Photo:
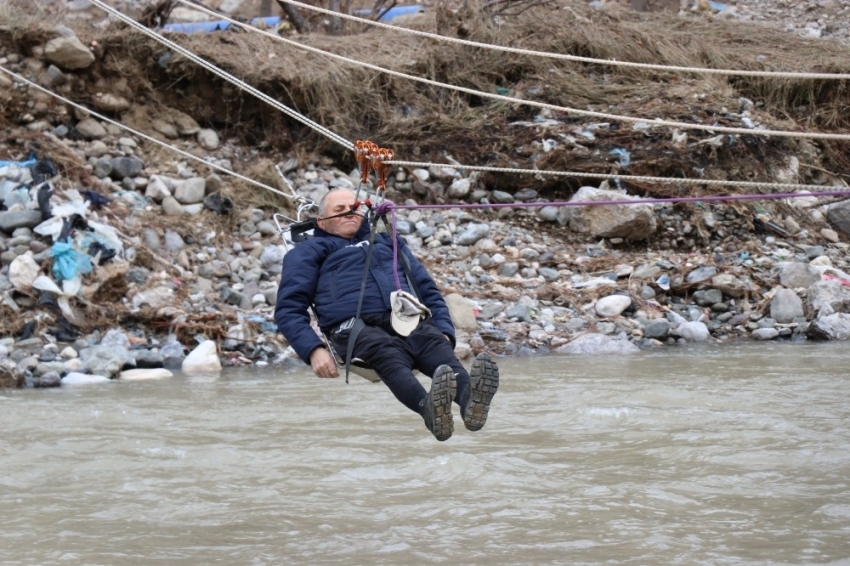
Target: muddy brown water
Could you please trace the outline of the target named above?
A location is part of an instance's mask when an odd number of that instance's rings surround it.
[[[473,435],[461,427],[449,441],[440,444],[379,384],[319,380],[306,371],[284,373],[270,368],[230,369],[217,376],[177,376],[161,382],[129,382],[54,390],[0,391],[0,563],[5,565],[278,564],[850,564],[850,395],[846,370],[850,344],[789,344],[785,343],[681,348],[624,357],[549,357],[500,360],[504,380],[485,429]]]

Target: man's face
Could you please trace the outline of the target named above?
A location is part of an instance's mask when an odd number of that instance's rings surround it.
[[[363,221],[363,217],[359,212],[342,216],[337,216],[342,213],[350,211],[355,202],[354,194],[346,190],[334,192],[328,195],[325,204],[324,217],[331,217],[335,216],[335,218],[322,218],[317,221],[320,228],[329,233],[348,239],[353,237],[358,231]]]

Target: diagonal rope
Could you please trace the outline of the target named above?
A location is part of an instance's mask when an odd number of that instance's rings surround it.
[[[572,207],[624,205],[659,204],[670,204],[692,202],[719,202],[761,200],[777,200],[810,197],[843,196],[850,196],[850,189],[836,191],[823,191],[815,193],[784,193],[764,194],[714,195],[690,197],[680,197],[617,199],[590,201],[519,202],[507,203],[462,203],[440,204],[397,204],[387,201],[381,205],[385,211],[424,209],[440,210],[453,209],[486,209],[519,208]]]
[[[0,71],[9,75],[16,80],[51,96],[73,107],[83,111],[98,119],[132,133],[140,138],[175,152],[187,158],[200,163],[207,167],[214,169],[258,187],[272,192],[299,203],[306,201],[305,197],[294,194],[287,194],[277,189],[244,176],[231,170],[205,160],[136,130],[119,122],[110,119],[43,87],[0,65]]]
[[[98,0],[87,0],[92,4],[117,17],[126,23],[170,48],[225,80],[250,93],[296,120],[320,133],[349,150],[354,150],[354,144],[332,131],[291,109],[237,78],[166,38]]]
[[[392,160],[384,163],[400,166],[427,169],[431,167],[451,168],[451,169],[499,173],[540,175],[549,176],[580,178],[605,179],[636,182],[647,182],[663,184],[697,185],[714,186],[729,186],[752,189],[778,189],[783,190],[831,192],[824,185],[747,181],[664,177],[581,172],[560,171],[468,165],[444,163],[418,162],[397,160]],[[836,194],[841,194],[842,189],[836,188]]]
[[[845,141],[850,140],[850,134],[835,134],[812,132],[801,132],[777,130],[752,129],[705,125],[655,119],[650,119],[584,110],[490,93],[437,81],[388,69],[372,64],[329,52],[294,41],[222,15],[200,6],[193,4],[188,0],[175,0],[178,2],[252,32],[258,33],[302,50],[340,61],[347,64],[366,68],[400,78],[490,99],[553,110],[559,112],[614,121],[701,130],[721,133],[809,139],[838,140]],[[98,0],[87,0],[99,5],[103,4]]]
[[[355,16],[303,3],[296,0],[277,0],[303,9],[386,29],[450,43],[516,54],[602,65],[677,72],[736,76],[834,80],[850,80],[850,74],[801,72],[742,70],[734,70],[641,63],[608,59],[603,59],[509,47],[461,39],[414,29],[406,28]]]

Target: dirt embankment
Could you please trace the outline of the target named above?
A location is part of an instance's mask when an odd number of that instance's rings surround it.
[[[689,130],[685,139],[668,128],[645,128],[573,115],[452,91],[324,58],[254,33],[228,31],[171,38],[178,43],[349,140],[370,139],[395,150],[398,159],[443,162],[450,158],[465,164],[603,173],[757,181],[787,181],[788,156],[798,156],[802,166],[794,183],[823,183],[850,175],[850,150],[845,142],[795,140],[755,135],[716,140],[710,131]],[[588,64],[458,46],[379,29],[338,38],[323,35],[289,36],[297,41],[396,71],[477,90],[583,110],[707,125],[741,127],[742,116],[767,129],[832,132],[850,131],[846,81],[699,75]],[[404,23],[409,26],[471,40],[586,57],[671,65],[756,70],[850,72],[847,46],[834,42],[803,38],[756,25],[729,20],[594,9],[582,3],[544,5],[510,17],[494,17],[484,11],[457,13],[437,10]],[[83,42],[97,42],[96,64],[69,77],[56,91],[80,103],[92,105],[98,93],[110,92],[128,99],[132,106],[118,118],[149,134],[151,121],[174,108],[268,156],[324,154],[351,168],[352,156],[337,145],[146,36],[117,22],[99,31],[79,30]],[[599,180],[488,174],[481,179],[488,188],[511,191],[532,186],[548,198],[563,199],[584,184],[597,185]],[[28,25],[14,24],[0,31],[0,41],[6,50],[28,54],[56,34],[49,26],[32,20]],[[724,193],[730,189],[643,183],[623,183],[628,192],[651,196]],[[0,118],[11,129],[22,114],[33,113],[29,96],[23,93],[6,105]],[[66,111],[62,105],[47,102],[35,108],[44,116]],[[250,172],[255,156],[233,165],[237,171]],[[619,158],[627,151],[628,166]]]

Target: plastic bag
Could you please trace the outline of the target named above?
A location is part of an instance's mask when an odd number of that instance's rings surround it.
[[[54,258],[53,269],[54,278],[60,281],[73,279],[79,275],[89,273],[93,268],[92,264],[88,256],[80,253],[73,249],[71,244],[59,241],[55,243],[51,249],[51,254]]]

